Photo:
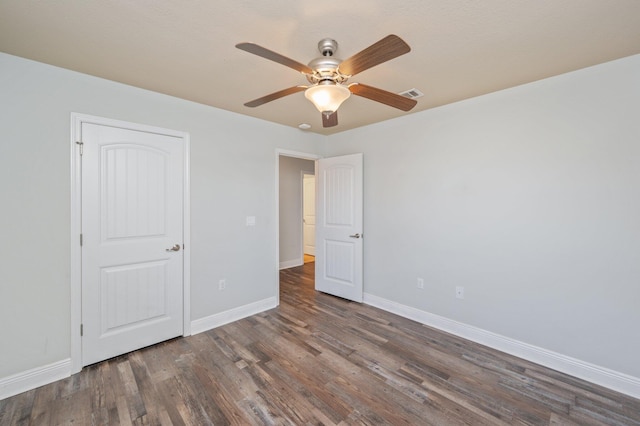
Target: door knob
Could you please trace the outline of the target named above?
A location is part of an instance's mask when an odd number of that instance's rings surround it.
[[[359,238],[362,236],[358,233],[351,235],[349,235],[349,237],[354,238]]]
[[[167,252],[176,252],[180,250],[180,244],[176,244],[171,248],[166,249]]]

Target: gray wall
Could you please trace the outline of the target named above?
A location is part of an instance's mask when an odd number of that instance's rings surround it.
[[[640,55],[628,58],[329,137],[324,149],[327,156],[363,151],[365,175],[365,292],[389,300],[640,378],[640,331],[640,134]],[[465,286],[465,300],[455,299],[455,286]],[[417,276],[426,280],[422,291],[416,285]]]
[[[70,358],[70,112],[77,112],[189,132],[191,137],[191,313],[194,320],[275,296],[277,287],[276,240],[276,148],[312,152],[323,137],[198,104],[22,59],[0,53],[0,204],[0,335],[3,343],[0,353],[0,378]],[[245,217],[251,215],[258,219],[255,227],[245,227]],[[217,282],[222,277],[227,278],[227,289],[219,292]]]
[[[279,167],[279,259],[280,267],[286,267],[297,266],[303,264],[302,249],[302,172],[314,173],[315,161],[284,156],[280,156]]]
[[[78,112],[190,132],[191,137],[192,319],[199,319],[276,295],[276,261],[275,148],[314,153],[319,146],[326,155],[365,153],[365,292],[640,378],[638,325],[640,321],[640,220],[640,55],[474,99],[339,134],[327,138],[189,102],[6,55],[0,53],[0,204],[0,336],[4,342],[0,355],[0,378],[69,358],[70,194],[70,112]],[[465,285],[466,299],[454,299],[454,286]],[[245,227],[247,215],[257,216],[256,228]],[[228,289],[217,291],[217,281],[225,276]],[[425,278],[425,289],[416,289],[416,277]]]

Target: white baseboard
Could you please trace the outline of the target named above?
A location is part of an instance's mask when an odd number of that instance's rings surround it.
[[[71,374],[71,359],[67,359],[12,375],[4,378],[0,378],[0,400],[13,396],[18,394],[53,382],[62,379],[69,377]]]
[[[279,269],[286,269],[303,265],[304,263],[303,258],[299,258],[295,259],[286,261],[281,261],[279,265]]]
[[[271,297],[266,299],[265,299],[232,309],[216,314],[196,320],[191,322],[191,335],[200,333],[247,317],[276,307],[278,302],[276,297]]]
[[[18,394],[71,376],[71,359],[67,359],[44,366],[36,368],[0,379],[0,400],[13,396]],[[276,296],[246,305],[197,320],[191,322],[191,334],[196,334],[276,307],[278,303]]]
[[[67,359],[44,366],[36,368],[0,379],[0,400],[13,396],[18,394],[71,376],[71,359]],[[196,334],[273,308],[277,306],[278,302],[276,296],[197,320],[191,322],[191,334]]]
[[[453,320],[392,301],[370,294],[364,293],[364,303],[472,341],[570,375],[625,394],[635,398],[640,398],[640,378],[634,377],[551,351]]]

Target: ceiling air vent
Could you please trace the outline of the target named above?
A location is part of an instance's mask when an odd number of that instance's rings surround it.
[[[399,93],[399,95],[412,99],[413,99],[419,98],[425,95],[417,89],[413,88]]]

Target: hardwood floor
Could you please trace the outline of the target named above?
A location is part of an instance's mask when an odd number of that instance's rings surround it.
[[[313,263],[281,272],[281,307],[187,338],[179,338],[90,366],[70,378],[0,401],[0,425],[110,424],[239,425],[265,424],[324,425],[340,424],[493,425],[640,425],[640,401],[438,331],[372,307],[343,300],[313,291]]]

